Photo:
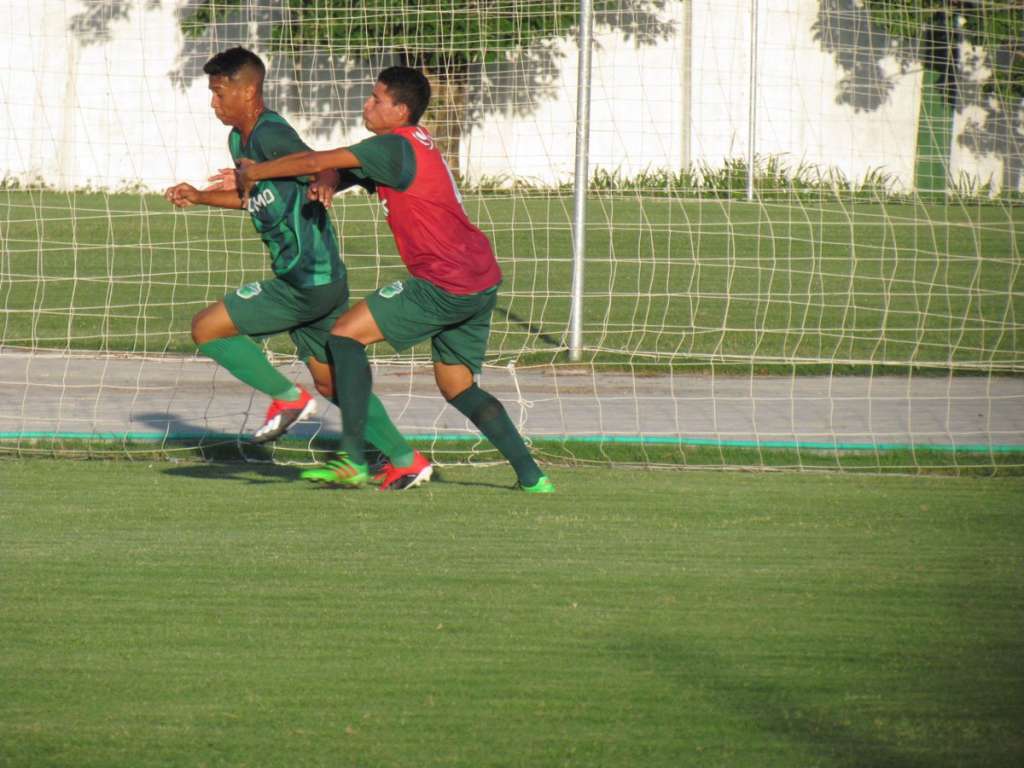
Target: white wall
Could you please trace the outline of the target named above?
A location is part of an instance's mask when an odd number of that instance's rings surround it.
[[[684,39],[678,34],[653,46],[637,47],[619,31],[600,26],[595,29],[596,48],[592,57],[590,167],[616,171],[627,177],[654,167],[679,168],[683,163],[682,153],[685,124],[682,106]],[[558,77],[525,118],[516,115],[522,101],[514,101],[510,109],[488,116],[470,131],[463,149],[463,165],[470,177],[507,175],[511,167],[516,175],[548,184],[571,180],[574,167],[575,126],[578,71],[578,47],[570,41],[556,45],[562,56]],[[682,3],[673,3],[663,19],[682,26]],[[482,77],[494,76],[493,68]]]
[[[853,106],[836,102],[838,83],[843,73],[811,35],[819,4],[813,0],[759,2],[758,37],[756,152],[763,155],[783,155],[790,163],[839,168],[850,180],[860,180],[872,168],[883,167],[907,190],[912,185],[920,77],[914,74],[900,75],[891,67],[895,87],[890,98],[875,111],[857,111]],[[710,2],[703,0],[695,21],[694,46],[699,93],[693,103],[703,105],[707,115],[697,115],[698,153],[712,163],[741,153],[747,142],[749,85],[749,1]],[[730,40],[729,23],[735,23],[745,34],[739,39]]]
[[[175,11],[184,3],[174,0],[159,3],[131,0],[126,18],[110,15],[108,42],[88,43],[70,29],[74,19],[89,7],[84,3],[60,0],[0,0],[0,73],[0,176],[31,182],[40,179],[53,186],[117,188],[136,183],[156,191],[180,180],[203,183],[209,172],[230,162],[227,146],[228,129],[216,120],[210,108],[206,77],[192,78],[180,86],[172,76],[178,68],[183,41]],[[358,137],[339,129],[322,133],[313,146],[330,147]],[[253,45],[254,36],[209,42],[209,53],[237,44]],[[289,114],[299,129],[311,122],[306,114]]]
[[[686,51],[684,2],[669,4],[665,15],[682,33],[653,47],[639,49],[615,30],[599,26],[594,32],[600,48],[593,58],[591,165],[631,175],[652,167],[679,168],[683,161],[684,131],[689,129],[690,161],[715,167],[732,158],[747,157],[750,125],[750,0],[692,0],[691,51]],[[886,100],[870,111],[838,100],[841,79],[849,76],[812,36],[821,5],[817,0],[760,0],[759,5],[755,154],[779,157],[792,168],[803,164],[840,170],[851,182],[861,180],[871,170],[882,169],[904,191],[913,184],[921,71],[901,73],[896,59],[882,59],[879,65],[892,87]],[[496,176],[507,170],[510,156],[519,174],[548,182],[565,181],[572,176],[578,48],[567,42],[557,100],[545,102],[529,120],[491,116],[474,130],[465,151],[469,169],[478,174]],[[992,176],[992,163],[959,148],[954,157],[954,171]],[[692,75],[688,84],[682,76],[688,54]],[[683,89],[689,87],[690,113],[687,119]]]
[[[68,29],[72,17],[83,10],[83,4],[58,0],[5,0],[3,12],[10,20],[0,31],[0,49],[7,52],[0,69],[0,97],[6,109],[0,117],[0,174],[28,180],[39,178],[57,186],[116,186],[139,181],[151,187],[162,187],[177,177],[200,179],[204,171],[224,159],[224,132],[206,108],[205,84],[198,82],[183,93],[166,77],[181,42],[171,7],[135,11],[128,19],[112,22],[110,43],[87,45]]]
[[[0,177],[43,179],[52,185],[116,187],[135,182],[157,190],[177,180],[199,181],[227,161],[226,132],[209,110],[205,78],[186,78],[180,87],[172,75],[180,70],[183,44],[176,13],[183,0],[110,0],[112,11],[124,4],[128,13],[103,19],[107,42],[70,31],[74,19],[98,6],[70,0],[0,0]],[[691,162],[714,165],[746,154],[749,125],[749,0],[692,0],[692,47],[687,51],[684,3],[669,3],[662,20],[677,31],[654,45],[640,47],[604,24],[595,30],[598,47],[593,62],[591,166],[629,176],[651,168],[681,168],[688,145]],[[851,181],[880,168],[906,189],[912,184],[921,71],[900,72],[895,59],[877,64],[885,74],[886,99],[868,109],[849,104],[839,97],[852,74],[815,37],[824,4],[816,0],[760,0],[756,153],[781,156],[789,162],[839,168]],[[573,166],[577,55],[575,44],[562,42],[556,70],[546,78],[518,67],[491,68],[476,77],[490,88],[482,115],[468,131],[462,148],[464,172],[471,178],[517,175],[546,183],[570,180]],[[338,72],[340,85],[329,91],[315,90],[283,110],[314,148],[332,146],[361,138],[357,108],[373,71]],[[953,140],[952,172],[998,188],[1004,175],[1000,154]],[[208,43],[209,53],[236,43],[259,46],[257,25],[250,24]],[[969,109],[957,116],[956,136],[975,129],[984,116]],[[693,70],[688,83],[684,75],[687,57]],[[271,69],[271,79],[291,76]]]

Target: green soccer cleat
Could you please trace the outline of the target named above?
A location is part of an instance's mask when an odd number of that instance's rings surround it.
[[[304,480],[349,488],[358,488],[366,485],[369,480],[369,470],[367,464],[360,464],[353,461],[346,454],[340,453],[337,459],[327,462],[323,466],[303,471],[300,476]]]
[[[540,494],[549,494],[555,492],[555,486],[547,476],[542,475],[538,481],[533,485],[529,486],[520,485],[520,487],[525,493]]]

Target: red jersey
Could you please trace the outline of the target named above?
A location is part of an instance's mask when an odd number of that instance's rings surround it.
[[[502,275],[487,236],[469,221],[451,173],[429,132],[420,126],[403,126],[391,132],[405,138],[411,144],[416,160],[416,171],[412,183],[403,191],[377,184],[377,192],[383,204],[400,256],[411,274],[454,294],[465,295],[489,289],[501,281]]]

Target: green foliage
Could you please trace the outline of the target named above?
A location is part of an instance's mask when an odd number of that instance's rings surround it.
[[[449,74],[460,72],[470,65],[504,61],[545,40],[575,34],[578,22],[578,3],[573,0],[553,0],[541,3],[516,0],[501,2],[494,0],[441,0],[429,3],[407,0],[288,0],[273,30],[272,49],[288,53],[302,47],[322,49],[338,54],[368,57],[387,52],[397,52],[406,63]],[[634,0],[626,3],[600,0],[594,3],[595,12],[607,16],[628,34],[643,37],[629,21],[664,7],[667,0]],[[210,25],[227,18],[244,6],[243,0],[202,0],[182,23],[185,33],[193,37],[203,34]],[[630,12],[622,13],[622,7],[628,5]]]
[[[984,48],[988,55],[987,66],[992,69],[992,76],[984,89],[1008,100],[1024,98],[1024,4],[1010,0],[965,0],[951,3],[947,0],[862,0],[873,22],[893,36],[909,42],[939,38],[954,41],[961,36],[967,42]],[[923,65],[943,73],[952,54],[936,54],[922,56]]]
[[[859,183],[851,181],[838,168],[824,168],[805,162],[794,165],[778,154],[756,157],[753,181],[754,198],[763,201],[779,201],[810,200],[822,202],[865,202],[906,201],[907,196],[896,192],[896,179],[880,169],[870,169]],[[745,200],[748,192],[748,165],[745,158],[728,158],[718,167],[704,162],[683,170],[651,169],[628,177],[619,172],[598,168],[591,174],[589,188],[592,193],[635,193],[644,197],[669,197],[716,200]],[[530,185],[524,182],[513,183],[507,178],[490,178],[479,181],[473,186],[477,189],[505,188],[522,189]],[[568,183],[561,186],[561,192],[571,193],[573,185]]]
[[[431,107],[423,121],[429,125],[455,177],[460,179],[459,149],[464,122],[476,118],[467,102],[467,84],[473,67],[513,63],[526,69],[529,82],[542,82],[566,54],[554,41],[575,35],[578,30],[578,3],[574,0],[550,0],[544,3],[527,0],[472,0],[468,2],[401,0],[288,0],[271,12],[271,38],[265,51],[287,56],[309,51],[350,61],[375,62],[397,57],[399,63],[425,69],[434,89]],[[638,45],[650,45],[670,35],[676,24],[660,17],[669,0],[594,0],[594,20],[618,31]],[[200,0],[183,19],[182,26],[187,36],[200,37],[214,24],[238,18],[250,5],[242,0]]]

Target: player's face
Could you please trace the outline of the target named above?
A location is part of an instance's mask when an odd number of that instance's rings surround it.
[[[383,83],[377,82],[363,106],[363,118],[365,127],[373,133],[382,133],[407,124],[409,114],[408,107],[394,103],[387,87]]]
[[[222,75],[210,75],[209,80],[209,89],[211,93],[211,106],[217,117],[225,125],[236,126],[244,115],[246,103],[245,95],[245,87],[240,83]]]

